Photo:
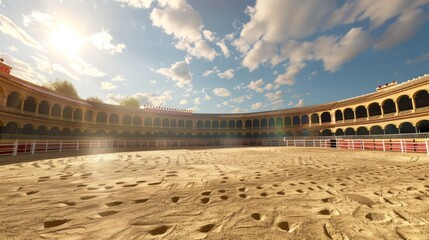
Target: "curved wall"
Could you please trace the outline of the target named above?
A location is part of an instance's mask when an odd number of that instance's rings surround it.
[[[427,75],[372,93],[336,102],[304,107],[263,112],[235,114],[198,114],[178,111],[152,112],[142,109],[135,109],[113,105],[96,103],[62,96],[54,92],[5,73],[0,72],[0,125],[1,133],[6,134],[46,135],[69,136],[80,136],[167,137],[270,137],[318,135],[357,135],[429,132],[429,76]]]

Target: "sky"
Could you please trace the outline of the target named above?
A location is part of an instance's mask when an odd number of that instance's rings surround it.
[[[429,0],[314,0],[310,1],[294,0],[72,0],[0,0],[0,56],[9,65],[13,67],[12,74],[23,79],[40,85],[56,79],[67,79],[75,85],[81,98],[98,97],[107,103],[116,104],[123,98],[131,96],[139,99],[141,104],[171,108],[188,109],[198,113],[239,113],[275,110],[333,102],[373,92],[377,86],[393,81],[402,82],[429,73]]]

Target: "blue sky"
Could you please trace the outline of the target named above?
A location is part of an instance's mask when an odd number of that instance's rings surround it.
[[[195,112],[212,113],[252,112],[311,105],[340,100],[375,91],[376,86],[395,80],[401,82],[428,73],[429,59],[429,0],[349,0],[315,0],[311,1],[291,0],[240,1],[222,0],[75,0],[34,0],[30,1],[0,0],[0,56],[14,68],[12,74],[38,84],[57,79],[67,79],[74,83],[81,97],[97,96],[107,103],[117,104],[119,100],[127,96],[137,97],[143,105],[152,105],[183,109],[191,109]]]

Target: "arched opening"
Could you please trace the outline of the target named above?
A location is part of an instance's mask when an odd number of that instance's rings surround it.
[[[60,135],[65,136],[70,136],[71,134],[71,129],[67,127],[62,130]]]
[[[399,127],[400,133],[415,133],[416,130],[412,123],[408,122],[405,122],[401,123]]]
[[[421,108],[429,106],[429,94],[427,90],[420,90],[414,94],[414,100],[416,108]]]
[[[253,128],[259,128],[260,126],[260,121],[258,119],[254,119],[253,122]]]
[[[235,128],[235,121],[231,120],[228,122],[228,128],[232,129]]]
[[[73,116],[73,120],[80,121],[84,120],[83,119],[83,113],[82,109],[78,108],[77,107],[74,111]]]
[[[186,129],[192,129],[193,128],[193,124],[191,120],[186,120]],[[192,135],[193,134],[189,135],[192,136]]]
[[[383,129],[379,126],[372,126],[370,129],[370,135],[380,135],[384,134],[384,133]]]
[[[198,120],[196,124],[197,129],[203,129],[204,127],[203,121],[202,120]]]
[[[319,115],[315,113],[314,112],[311,116],[311,124],[318,124],[319,122]]]
[[[49,135],[54,136],[59,136],[61,133],[60,129],[57,127],[52,127],[49,131]]]
[[[108,132],[107,135],[107,136],[111,137],[115,137],[119,136],[119,133],[117,132],[118,131],[112,130]]]
[[[71,134],[73,136],[81,136],[82,135],[82,131],[79,129],[77,128],[73,130]]]
[[[396,113],[396,107],[394,101],[391,99],[385,99],[387,100],[383,101],[382,105],[383,113],[385,114]]]
[[[137,138],[141,138],[143,136],[140,131],[135,131],[132,133],[132,137]]]
[[[357,135],[369,135],[369,132],[367,128],[365,127],[361,127],[363,126],[357,128]]]
[[[227,127],[227,122],[224,120],[223,119],[220,123],[220,128],[222,129],[226,129]]]
[[[346,108],[344,111],[344,120],[354,120],[355,117],[354,112],[351,108]]]
[[[16,134],[20,133],[20,127],[17,122],[8,122],[3,128],[3,133],[8,134]]]
[[[87,110],[85,113],[84,120],[87,122],[92,122],[93,114],[94,113],[90,110]]]
[[[387,134],[397,134],[399,133],[399,129],[393,124],[389,124],[385,126],[384,129],[384,133]]]
[[[66,106],[63,111],[63,119],[72,119],[72,113],[73,111],[71,107],[70,106]]]
[[[321,122],[324,123],[331,123],[331,116],[329,112],[323,112],[321,115]]]
[[[169,128],[169,119],[162,119],[162,127],[165,128]]]
[[[245,123],[245,129],[250,129],[252,126],[252,121],[250,120],[246,120]]]
[[[336,110],[335,113],[335,120],[338,121],[342,121],[343,119],[343,115],[341,110]]]
[[[50,105],[48,101],[44,100],[39,104],[38,114],[46,115],[50,115],[49,114]]]
[[[159,118],[155,118],[153,122],[153,126],[156,127],[160,127],[161,125],[161,119]]]
[[[343,129],[339,128],[335,131],[335,135],[337,136],[341,136],[346,134],[344,132]]]
[[[34,97],[30,96],[24,101],[24,106],[23,110],[27,112],[31,112],[36,113],[37,103],[36,99]]]
[[[28,135],[33,135],[35,132],[35,127],[31,124],[25,124],[21,130],[21,134]]]
[[[286,125],[288,127],[292,125],[292,122],[291,117],[285,117],[284,120],[285,127]]]
[[[429,121],[427,120],[423,120],[421,121],[416,124],[418,128],[418,131],[421,132],[429,132]]]
[[[412,102],[411,98],[407,95],[402,95],[397,99],[398,109],[399,112],[404,111],[412,110],[413,109]]]
[[[18,92],[14,91],[8,95],[7,102],[7,107],[15,109],[20,110],[22,98],[20,94]]]
[[[277,117],[276,119],[275,126],[278,127],[282,127],[284,126],[284,122],[282,117]],[[269,125],[270,127],[274,127],[274,120],[272,117],[269,121]],[[290,122],[290,117],[289,120]]]
[[[372,103],[368,106],[369,116],[371,117],[376,116],[380,116],[382,114],[380,105],[376,102],[373,103]]]
[[[144,126],[147,127],[152,127],[152,118],[145,118],[144,122]]]
[[[82,135],[87,137],[92,136],[93,136],[93,132],[89,129],[88,129],[84,130],[84,131]]]
[[[38,135],[47,135],[48,133],[48,129],[45,125],[41,125],[36,129],[35,134]]]
[[[130,115],[124,115],[123,118],[122,124],[125,125],[131,125],[132,121],[132,119]]]
[[[185,126],[185,121],[182,119],[181,118],[178,122],[178,128],[184,128]]]
[[[300,117],[298,116],[294,116],[292,120],[293,124],[293,126],[299,126],[300,124]]]
[[[55,117],[59,117],[57,118],[61,117],[61,106],[58,104],[54,104],[52,107],[51,112],[51,116]]]
[[[98,123],[107,123],[107,114],[104,112],[100,112],[97,114],[96,121]]]
[[[141,126],[142,124],[142,120],[140,116],[134,116],[132,122],[133,120],[133,126]]]
[[[268,123],[267,119],[261,119],[261,123],[260,121],[261,125],[261,128],[267,128],[268,124]]]
[[[355,111],[356,113],[356,119],[365,118],[367,118],[367,111],[366,107],[361,105],[362,106],[358,106]]]
[[[309,116],[307,115],[302,115],[301,118],[301,123],[304,125],[309,124]]]
[[[177,128],[177,120],[175,119],[171,119],[170,122],[170,128]]]
[[[345,135],[356,135],[356,131],[352,128],[346,128],[345,131]]]
[[[305,130],[302,130],[300,135],[303,136],[310,136],[310,131],[307,129],[303,129]]]
[[[320,134],[320,136],[332,136],[332,131],[329,129],[324,129]]]
[[[95,136],[102,137],[104,137],[106,134],[107,133],[103,130],[98,130],[95,132]]]
[[[243,127],[242,120],[238,120],[236,123],[236,128],[241,129]]]
[[[118,124],[119,122],[119,118],[118,114],[114,113],[112,113],[111,115],[110,113],[109,120],[109,124]]]
[[[212,122],[212,128],[214,129],[218,129],[219,127],[219,122],[216,120]]]
[[[207,120],[205,121],[204,122],[204,128],[206,129],[210,129],[211,127],[211,121]],[[196,124],[198,125],[198,123]],[[196,127],[198,128],[198,126]]]

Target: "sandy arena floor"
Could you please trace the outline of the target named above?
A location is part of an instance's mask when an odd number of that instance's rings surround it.
[[[375,239],[429,239],[429,159],[426,155],[321,149],[301,148],[257,148],[177,150],[115,153],[53,159],[0,166],[0,239],[161,239]]]

